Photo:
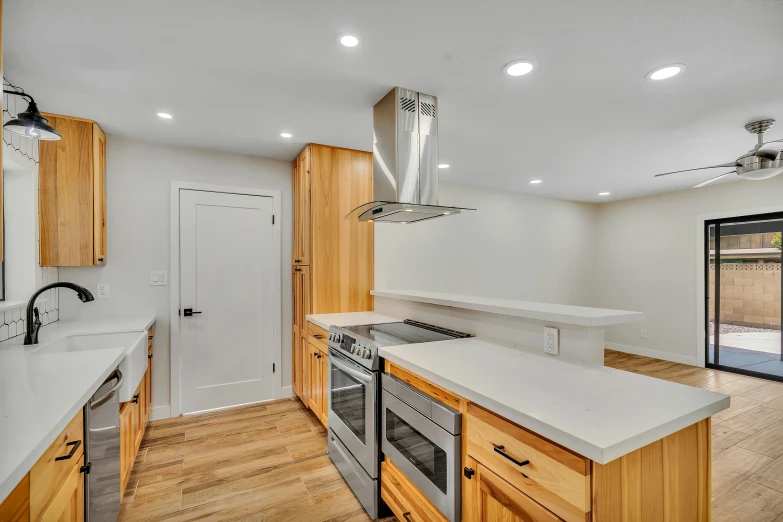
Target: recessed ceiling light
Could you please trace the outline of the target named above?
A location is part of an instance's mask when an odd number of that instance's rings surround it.
[[[162,112],[158,112],[157,114],[160,118],[165,119],[172,119],[172,115],[168,113]]]
[[[656,81],[668,79],[673,77],[679,74],[685,70],[686,66],[683,64],[673,64],[665,66],[652,70],[647,76],[648,79]]]
[[[407,223],[405,222],[400,222],[400,224],[404,225],[405,224]]]
[[[606,196],[610,195],[610,192],[602,192],[597,195],[601,196]]]
[[[449,215],[452,213],[448,212],[443,212],[444,217],[445,215]]]
[[[406,209],[403,211],[408,212],[413,212],[413,210],[411,209]]]
[[[292,134],[286,132],[282,132],[281,134],[280,132],[280,137],[285,138],[291,138],[292,136]]]
[[[507,75],[515,77],[525,75],[533,71],[535,67],[535,63],[525,60],[518,61],[512,62],[506,65],[503,70]]]
[[[359,43],[359,39],[357,35],[351,34],[342,34],[338,36],[338,40],[343,46],[348,47],[356,47]]]
[[[438,167],[440,169],[447,169],[451,166],[448,164],[439,164]]]
[[[542,183],[542,180],[538,179],[534,179],[529,182],[531,184],[538,184]]]

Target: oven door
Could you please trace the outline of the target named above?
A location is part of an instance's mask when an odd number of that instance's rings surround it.
[[[461,518],[461,490],[458,466],[461,456],[461,436],[450,433],[419,412],[384,389],[382,393],[382,448],[384,453],[427,498],[452,522],[459,522]]]
[[[378,478],[378,450],[376,413],[378,374],[354,363],[334,350],[329,350],[329,399],[328,426],[365,470],[371,478]]]

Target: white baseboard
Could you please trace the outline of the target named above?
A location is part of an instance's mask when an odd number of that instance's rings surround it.
[[[699,360],[697,357],[693,357],[640,347],[616,343],[606,342],[607,349],[664,360],[690,365],[704,367],[704,362]]]
[[[280,397],[284,399],[286,398],[290,398],[294,396],[293,390],[293,386],[283,386],[282,389],[282,397]]]
[[[171,416],[171,408],[169,404],[164,406],[153,407],[150,412],[149,419],[151,421],[170,418]]]

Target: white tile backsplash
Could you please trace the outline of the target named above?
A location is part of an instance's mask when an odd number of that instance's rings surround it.
[[[27,328],[25,317],[26,309],[24,305],[16,308],[0,312],[0,342],[7,340],[25,333]],[[59,289],[49,289],[37,298],[35,305],[39,310],[42,325],[44,326],[59,320]],[[43,285],[49,284],[59,280],[59,272],[57,267],[40,267],[41,273],[41,280]]]

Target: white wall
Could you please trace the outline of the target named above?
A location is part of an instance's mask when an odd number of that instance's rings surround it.
[[[595,305],[591,296],[591,280],[595,253],[597,205],[442,183],[440,187],[440,204],[476,208],[476,212],[469,212],[408,225],[375,224],[375,288],[425,290],[578,305]]]
[[[776,206],[783,211],[783,175],[769,180],[756,182],[740,181],[656,196],[626,200],[600,205],[598,213],[598,237],[594,295],[596,306],[645,312],[645,323],[613,327],[609,332],[607,341],[619,344],[612,347],[646,355],[693,364],[704,364],[697,357],[697,345],[704,342],[703,335],[697,333],[697,310],[704,302],[697,298],[697,265],[701,261],[697,222],[698,215],[735,212],[741,210]],[[648,339],[640,338],[640,328],[648,329]]]
[[[169,270],[170,182],[174,180],[281,190],[282,194],[282,262],[283,270],[282,379],[284,387],[291,384],[291,349],[292,307],[291,273],[286,268],[291,265],[292,237],[292,196],[290,163],[253,157],[194,149],[161,146],[112,136],[107,136],[107,263],[105,267],[60,268],[60,280],[81,284],[94,291],[100,281],[109,285],[111,297],[84,305],[70,292],[60,292],[62,319],[125,314],[155,313],[157,317],[156,336],[156,363],[153,376],[153,408],[162,408],[170,406],[170,327],[168,286],[149,286],[149,270]]]

